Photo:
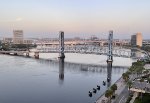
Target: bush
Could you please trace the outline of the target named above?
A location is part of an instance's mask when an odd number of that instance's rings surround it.
[[[126,102],[126,103],[130,103],[130,102],[132,98],[133,97],[129,96]]]

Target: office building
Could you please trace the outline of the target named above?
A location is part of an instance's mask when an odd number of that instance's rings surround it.
[[[131,46],[137,46],[141,47],[142,45],[142,40],[143,42],[142,35],[141,33],[136,33],[136,34],[131,36]]]
[[[24,40],[23,42],[23,30],[14,30],[13,33],[13,43],[16,44],[23,44]]]

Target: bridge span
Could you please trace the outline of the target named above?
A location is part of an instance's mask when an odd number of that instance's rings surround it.
[[[37,50],[31,51],[33,50],[25,51],[0,51],[1,54],[19,55],[25,55],[29,57],[30,55],[30,53],[34,53],[35,58],[39,59],[40,52],[41,53],[59,53],[59,57],[61,57],[65,58],[65,53],[73,53],[90,54],[103,55],[107,55],[109,60],[110,59],[113,60],[113,56],[117,57],[132,58],[136,58],[135,53],[136,55],[136,51],[135,50],[139,51],[149,58],[149,54],[144,51],[137,49],[139,48],[128,50],[126,49],[113,47],[112,42],[113,44],[113,31],[111,31],[109,32],[108,41],[108,47],[103,47],[96,45],[89,45],[85,44],[81,45],[65,45],[64,42],[64,32],[61,31],[59,35],[59,45],[43,46],[39,46],[35,49]]]

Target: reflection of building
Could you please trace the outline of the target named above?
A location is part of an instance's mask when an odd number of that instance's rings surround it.
[[[141,48],[142,44],[142,34],[140,33],[136,33],[136,34],[131,36],[131,46],[140,46]]]
[[[23,30],[14,30],[13,33],[13,43],[16,44],[23,44]]]
[[[131,49],[131,57],[134,57],[141,58],[142,54],[141,52],[135,49]]]

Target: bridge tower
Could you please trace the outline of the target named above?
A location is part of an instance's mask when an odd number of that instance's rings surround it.
[[[111,62],[112,64],[113,60],[113,31],[111,31],[113,30],[109,31],[108,44],[108,52],[107,57],[108,55],[107,62]]]
[[[61,31],[59,33],[59,58],[65,58],[64,51],[64,33],[65,32]]]

